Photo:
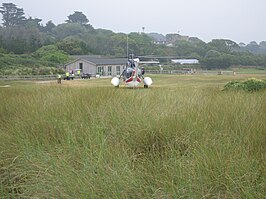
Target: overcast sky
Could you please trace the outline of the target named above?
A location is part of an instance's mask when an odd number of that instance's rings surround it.
[[[248,43],[251,41],[266,41],[266,10],[266,0],[155,0],[67,0],[16,0],[4,1],[6,3],[14,3],[19,8],[23,8],[26,16],[27,17],[39,18],[43,20],[43,24],[50,20],[57,24],[63,23],[69,15],[74,13],[74,11],[80,11],[85,14],[94,28],[102,28],[111,30],[115,32],[121,32],[125,33],[134,32],[141,32],[144,26],[146,33],[155,32],[163,34],[176,33],[193,37],[197,37],[206,42],[216,39],[229,39],[239,43],[240,42]]]

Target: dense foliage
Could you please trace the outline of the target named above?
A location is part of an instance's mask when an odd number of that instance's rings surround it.
[[[63,69],[57,67],[56,68],[57,64],[51,60],[45,60],[48,56],[44,53],[43,56],[38,55],[32,56],[34,55],[20,55],[10,54],[0,53],[0,74],[3,75],[43,75],[54,74],[63,73]],[[66,55],[61,55],[60,57]]]
[[[166,35],[166,43],[162,44],[158,44],[154,38],[154,34],[136,33],[125,34],[123,33],[115,33],[109,30],[101,29],[94,29],[85,15],[81,12],[76,11],[67,17],[66,23],[56,25],[50,20],[44,25],[41,24],[42,19],[34,18],[30,17],[26,19],[23,9],[18,7],[12,3],[3,3],[0,12],[3,16],[3,27],[0,26],[0,52],[4,53],[25,54],[30,54],[34,55],[39,54],[39,49],[47,46],[52,45],[57,47],[58,52],[50,51],[50,55],[34,58],[51,62],[55,65],[64,63],[67,60],[66,55],[80,55],[93,54],[109,56],[122,57],[127,56],[127,52],[137,55],[152,55],[156,57],[161,57],[159,61],[163,64],[171,63],[170,57],[181,58],[194,58],[199,60],[203,68],[210,69],[223,69],[234,65],[241,66],[266,66],[266,41],[259,44],[252,42],[244,47],[244,44],[238,45],[234,41],[222,39],[215,39],[208,43],[206,43],[195,37],[185,37],[178,34],[170,34]],[[5,62],[0,68],[11,66]],[[21,55],[20,59],[24,58]]]

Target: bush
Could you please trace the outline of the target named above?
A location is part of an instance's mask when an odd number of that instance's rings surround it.
[[[254,78],[250,78],[252,79],[249,79],[243,82],[244,88],[245,90],[250,91],[256,91],[266,88],[266,81]]]
[[[44,46],[36,51],[35,54],[36,57],[44,61],[52,62],[54,63],[61,64],[67,62],[69,59],[68,55],[63,51],[59,50],[57,46],[53,45],[47,45],[49,46]]]
[[[224,90],[236,90],[241,89],[243,85],[242,84],[241,82],[237,80],[234,80],[229,82],[224,86]]]
[[[251,78],[247,80],[243,82],[242,82],[235,80],[229,82],[224,86],[224,90],[243,90],[251,92],[260,90],[266,88],[266,81],[254,78]]]

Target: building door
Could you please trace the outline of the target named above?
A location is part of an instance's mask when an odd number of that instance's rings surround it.
[[[83,73],[83,63],[79,63],[79,70],[77,71],[78,75],[81,73]]]
[[[121,73],[121,69],[120,71],[121,67],[120,66],[116,66],[116,75],[120,75]]]
[[[97,69],[97,74],[102,75],[104,74],[104,67],[102,66],[98,66]]]
[[[82,72],[83,68],[83,63],[79,63],[79,68]]]
[[[112,74],[112,66],[108,66],[108,74],[106,75],[111,76]]]

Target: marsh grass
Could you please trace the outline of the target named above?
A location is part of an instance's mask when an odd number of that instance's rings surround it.
[[[29,83],[25,84],[15,83],[9,88],[0,89],[0,191],[0,197],[7,198],[153,198],[265,198],[265,185],[266,99],[265,91],[254,93],[222,91],[223,85],[234,77],[200,76],[153,76],[154,86],[149,89],[116,89],[109,86],[109,79],[102,79],[87,81],[63,81],[62,86],[53,82],[42,84]]]

